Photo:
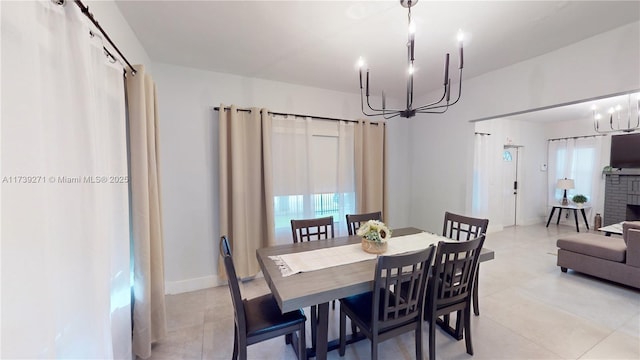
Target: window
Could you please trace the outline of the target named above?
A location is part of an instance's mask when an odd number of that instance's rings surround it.
[[[273,164],[274,212],[276,236],[276,243],[288,243],[292,242],[290,220],[333,216],[336,236],[346,232],[345,215],[355,212],[354,161],[354,125],[344,122],[314,120],[307,118],[295,118],[273,117],[273,126],[272,160]]]
[[[555,140],[549,142],[549,164],[548,181],[550,189],[549,203],[557,203],[562,199],[564,191],[556,188],[557,180],[564,178],[574,179],[575,188],[567,191],[567,195],[570,200],[573,195],[582,194],[588,198],[588,202],[595,206],[600,186],[601,186],[600,173],[602,166],[600,163],[601,141],[601,137],[587,137],[585,138]]]

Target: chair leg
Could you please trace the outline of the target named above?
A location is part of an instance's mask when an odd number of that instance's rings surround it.
[[[332,302],[332,309],[335,310],[335,306],[336,302],[334,299]]]
[[[478,287],[479,281],[478,283],[479,273],[479,265],[476,271],[474,280],[473,295],[473,305],[475,317],[480,315],[478,301],[479,296],[478,295]]]
[[[312,346],[315,350],[316,346],[317,328],[317,321],[318,315],[317,310],[317,306],[313,305],[312,307],[311,305],[311,330],[312,342]]]
[[[292,335],[290,334],[286,334],[285,337],[285,344],[288,345],[292,343]]]
[[[305,360],[307,359],[306,354],[306,344],[305,327],[306,327],[305,323],[302,323],[300,327],[299,333],[298,358],[300,360]]]
[[[471,321],[470,310],[471,304],[469,304],[469,306],[463,311],[464,323],[464,335],[466,346],[467,352],[469,355],[473,355],[472,337],[471,332]]]
[[[423,359],[422,352],[422,322],[419,322],[419,325],[417,325],[415,333],[416,359]]]
[[[345,352],[346,344],[346,314],[343,310],[342,306],[340,307],[339,330],[339,354],[341,357],[344,356]],[[353,321],[352,319],[352,323],[353,325]]]
[[[370,339],[371,347],[371,360],[377,360],[378,358],[378,340],[376,334],[373,334],[372,338]]]
[[[435,354],[435,335],[436,317],[434,313],[429,320],[429,360],[434,360],[436,359]]]
[[[242,336],[239,336],[238,348],[239,352],[238,357],[239,360],[247,360],[247,346],[246,337]]]
[[[232,358],[234,360],[236,360],[238,356],[238,346],[239,338],[238,329],[236,325],[234,325],[234,344]]]

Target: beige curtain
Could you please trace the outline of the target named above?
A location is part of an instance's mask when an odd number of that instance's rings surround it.
[[[164,275],[163,242],[158,149],[159,141],[156,92],[155,85],[150,75],[146,74],[144,66],[137,64],[135,77],[127,73],[126,83],[129,127],[131,207],[132,241],[132,258],[134,275],[133,294],[133,353],[142,358],[151,357],[151,344],[163,338],[166,334],[166,327],[164,293]]]
[[[384,123],[374,123],[364,120],[359,120],[355,132],[355,164],[356,208],[358,213],[362,213],[378,211],[383,211],[383,220],[387,213],[385,170],[385,148],[386,144]]]
[[[220,235],[227,235],[231,244],[237,275],[242,278],[256,275],[260,270],[256,257],[256,249],[275,244],[271,150],[271,118],[266,109],[238,110],[234,105],[227,109],[221,103],[219,113],[219,199]],[[224,269],[218,272],[223,275]]]

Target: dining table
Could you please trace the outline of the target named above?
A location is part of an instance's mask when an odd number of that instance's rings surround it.
[[[329,302],[333,300],[351,296],[370,291],[373,285],[376,258],[333,266],[332,264],[316,270],[283,275],[282,266],[275,259],[281,256],[291,254],[331,248],[360,243],[361,237],[353,235],[315,241],[311,241],[272,246],[261,248],[256,251],[256,256],[266,281],[280,309],[284,313],[316,305],[318,314],[315,347],[307,348],[307,358],[314,357],[319,360],[326,360],[328,351],[337,349],[339,345],[338,339],[328,341]],[[425,231],[412,227],[394,229],[393,238],[422,233]],[[480,255],[479,262],[487,261],[494,258],[494,251],[483,247]],[[439,240],[448,241],[452,240],[437,234],[429,234],[435,246]],[[361,335],[356,337],[350,336],[346,339],[348,344],[362,339]],[[297,348],[297,342],[294,338],[292,345]],[[323,260],[331,262],[331,258]]]

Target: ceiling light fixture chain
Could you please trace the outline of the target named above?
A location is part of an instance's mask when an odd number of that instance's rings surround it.
[[[366,78],[366,85],[363,89],[363,78],[362,69],[365,64],[362,56],[359,60],[359,71],[361,102],[361,109],[364,115],[369,116],[377,116],[382,115],[386,120],[398,116],[408,118],[415,116],[416,113],[431,113],[440,114],[446,112],[450,106],[455,105],[459,100],[461,96],[462,85],[463,55],[463,34],[461,30],[458,31],[459,57],[459,73],[458,92],[456,100],[451,103],[451,78],[449,78],[449,61],[450,55],[448,52],[445,57],[445,63],[443,87],[443,93],[440,99],[432,103],[413,108],[414,88],[414,82],[415,38],[416,27],[411,18],[411,7],[416,5],[419,0],[400,0],[401,5],[408,9],[408,31],[407,54],[408,69],[407,84],[406,105],[406,109],[387,109],[386,104],[386,95],[384,91],[382,93],[382,109],[372,107],[369,100],[370,94],[369,79],[370,71],[367,67]],[[365,95],[366,97],[366,103],[369,110],[365,111]]]
[[[623,106],[619,105],[608,109],[610,130],[604,130],[600,128],[600,120],[602,119],[602,115],[597,112],[597,107],[593,104],[591,108],[593,113],[594,129],[597,133],[601,133],[603,134],[617,132],[633,132],[640,129],[640,93],[636,103],[635,113],[636,117],[634,126],[632,126],[632,117],[631,94],[628,94],[628,108],[626,128],[620,126],[620,122],[621,118],[620,114]],[[614,127],[614,117],[616,121],[616,125]]]

